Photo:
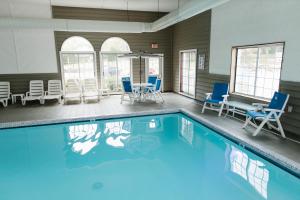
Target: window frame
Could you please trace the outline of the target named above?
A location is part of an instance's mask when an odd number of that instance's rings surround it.
[[[187,49],[185,50],[180,50],[179,53],[179,94],[195,99],[196,97],[196,91],[197,75],[197,57],[198,53],[197,49]],[[196,57],[195,60],[196,64],[195,69],[195,77],[194,84],[195,86],[194,95],[190,95],[181,91],[181,86],[182,82],[181,78],[182,70],[182,56],[181,58],[182,53],[192,53],[190,52],[195,52]]]
[[[162,80],[161,86],[161,90],[163,93],[164,89],[164,54],[162,53],[158,53],[154,55],[158,55],[160,56],[156,58],[159,58],[159,66],[160,64],[159,69],[160,67],[159,71],[161,72],[159,72],[161,80]],[[145,81],[146,83],[149,75],[149,73],[148,75],[149,67],[149,62],[146,60],[149,58],[146,58],[145,61]]]
[[[238,57],[238,50],[241,49],[258,48],[268,46],[278,45],[282,45],[283,47],[283,51],[282,55],[280,72],[279,81],[279,86],[278,91],[280,87],[280,85],[283,65],[285,52],[285,42],[283,41],[278,41],[280,42],[263,43],[247,45],[233,46],[231,50],[231,61],[230,80],[230,94],[249,98],[257,100],[269,102],[272,99],[270,98],[266,98],[253,95],[244,94],[244,93],[235,92],[236,80],[237,63]],[[254,89],[256,88],[254,85]],[[256,76],[255,79],[257,78]]]

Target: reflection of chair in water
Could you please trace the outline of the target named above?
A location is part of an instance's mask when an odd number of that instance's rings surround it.
[[[124,141],[128,139],[130,137],[131,131],[131,121],[129,120],[125,121],[117,121],[109,122],[105,123],[105,125],[104,134],[108,136],[107,140],[106,138],[106,143],[111,146],[118,148],[122,148],[126,145],[124,145]]]
[[[97,133],[97,124],[86,124],[82,125],[78,125],[70,126],[69,129],[69,142],[72,146],[72,151],[78,153],[82,155],[86,154],[98,144],[98,139],[100,138],[101,132]]]

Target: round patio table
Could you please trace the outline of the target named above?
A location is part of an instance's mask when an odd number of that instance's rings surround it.
[[[144,100],[144,97],[146,93],[146,88],[153,87],[154,87],[154,85],[150,83],[134,83],[133,86],[134,89],[137,89],[138,88],[137,92],[138,90],[139,100],[140,101]]]

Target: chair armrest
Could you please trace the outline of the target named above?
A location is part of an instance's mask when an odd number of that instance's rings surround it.
[[[280,112],[284,113],[284,111],[283,110],[273,109],[268,108],[264,108],[263,111],[268,112],[276,112],[276,113]]]
[[[206,97],[206,99],[210,98],[212,94],[213,93],[205,93]]]
[[[30,92],[26,92],[25,96],[30,96]]]
[[[223,102],[226,102],[229,96],[227,93],[226,95],[222,95],[223,99],[224,97]]]

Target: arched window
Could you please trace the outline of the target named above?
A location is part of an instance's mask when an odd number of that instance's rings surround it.
[[[112,93],[118,93],[122,91],[121,78],[127,76],[131,76],[131,59],[126,57],[120,57],[120,55],[130,52],[130,48],[128,44],[124,39],[117,37],[113,37],[106,39],[103,43],[101,47],[100,55],[101,63],[100,68],[101,72],[101,86],[103,89],[107,89]]]
[[[101,47],[101,52],[124,52],[128,53],[130,52],[130,48],[127,42],[121,38],[117,37],[112,37],[106,40],[105,40]]]
[[[61,51],[60,53],[63,82],[64,87],[67,87],[67,83],[69,79],[74,79],[81,84],[82,84],[85,79],[97,79],[95,64],[95,60],[96,58],[93,46],[88,40],[82,37],[78,36],[72,36],[64,41],[61,47]]]
[[[65,40],[62,45],[61,50],[63,52],[93,52],[94,50],[94,49],[90,42],[86,39],[82,37],[78,36],[74,36]]]

